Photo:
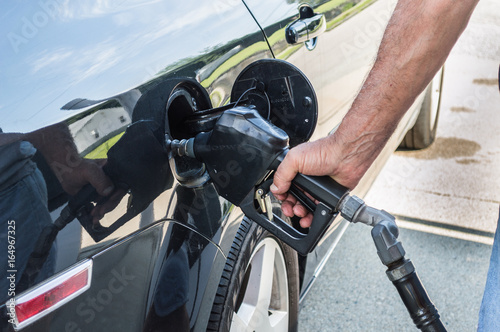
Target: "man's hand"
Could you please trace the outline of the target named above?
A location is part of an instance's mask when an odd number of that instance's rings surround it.
[[[99,159],[93,160],[80,158],[78,165],[74,169],[62,174],[61,183],[62,187],[68,194],[73,195],[77,194],[87,183],[91,184],[99,195],[108,198],[104,203],[98,204],[92,209],[91,214],[93,218],[93,223],[96,224],[103,218],[105,214],[115,209],[126,193],[126,190],[122,189],[116,189],[111,180],[104,172],[102,168],[105,164],[107,160],[105,159]]]
[[[301,218],[300,223],[303,228],[310,227],[312,220],[312,215],[304,206],[299,203],[293,195],[287,193],[293,180],[297,173],[301,173],[306,175],[323,176],[331,176],[339,183],[348,188],[354,188],[360,180],[366,170],[363,166],[358,165],[354,166],[353,159],[346,158],[343,148],[345,145],[337,135],[332,135],[316,141],[302,144],[290,150],[278,168],[274,176],[273,184],[271,190],[275,197],[282,201],[282,209],[285,216],[291,217],[295,215]]]
[[[105,203],[96,205],[91,214],[93,217],[93,222],[96,223],[108,212],[114,209],[125,195],[125,190],[116,190],[110,178],[104,173],[103,168],[107,160],[105,159],[95,160],[82,158],[79,154],[67,127],[65,123],[60,123],[29,133],[20,135],[17,139],[27,140],[33,144],[42,154],[58,179],[63,189],[70,195],[74,196],[87,184],[91,184],[96,190],[99,195],[109,197]]]
[[[65,191],[70,195],[74,195],[85,185],[89,183],[94,187],[99,195],[104,196],[108,196],[114,189],[113,183],[103,172],[102,167],[106,162],[106,160],[95,160],[85,159],[80,156],[67,126],[64,122],[21,135],[20,139],[31,142],[42,154],[58,179]]]
[[[77,165],[72,168],[68,167],[64,172],[61,172],[60,168],[56,168],[56,174],[63,188],[68,194],[73,196],[79,192],[86,184],[90,183],[96,190],[99,195],[104,196],[110,195],[114,191],[114,186],[111,180],[104,172],[102,168],[106,161],[104,160],[92,160],[80,158]],[[52,166],[54,163],[52,160]]]

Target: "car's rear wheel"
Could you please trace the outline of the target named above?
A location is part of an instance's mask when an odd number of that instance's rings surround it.
[[[228,257],[219,285],[210,318],[208,331],[227,331],[236,332],[251,331],[278,332],[297,331],[298,303],[299,286],[297,255],[291,248],[283,244],[271,234],[256,224],[244,219],[238,231]]]
[[[400,148],[404,149],[413,150],[423,149],[429,147],[433,142],[435,140],[438,122],[441,98],[441,94],[444,70],[444,67],[440,69],[426,89],[424,99],[417,119],[413,127],[408,131],[400,145]]]

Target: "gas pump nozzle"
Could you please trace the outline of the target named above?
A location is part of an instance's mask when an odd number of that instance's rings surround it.
[[[204,163],[218,193],[232,203],[240,207],[247,217],[253,220],[304,256],[312,251],[339,212],[338,206],[343,197],[347,195],[348,190],[328,177],[317,177],[298,174],[293,181],[293,193],[310,208],[315,218],[311,227],[306,234],[298,231],[271,211],[265,203],[266,197],[270,194],[269,189],[272,182],[272,173],[278,166],[288,151],[288,136],[284,131],[263,119],[255,109],[247,106],[230,109],[224,112],[210,132],[203,132],[191,139],[180,141],[166,141],[173,154],[184,155],[196,158]],[[315,204],[302,194],[302,190],[308,193],[320,203]]]

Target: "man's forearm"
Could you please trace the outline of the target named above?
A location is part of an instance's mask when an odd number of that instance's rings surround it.
[[[0,133],[0,146],[5,145],[22,140],[30,142],[40,151],[45,154],[49,151],[56,151],[62,143],[64,143],[74,149],[75,149],[73,141],[67,125],[63,123],[59,123],[28,133]]]
[[[375,63],[360,92],[332,139],[340,148],[340,154],[343,158],[339,166],[342,172],[353,171],[353,178],[362,175],[378,155],[405,113],[443,64],[456,41],[465,28],[472,12],[479,0],[426,0],[422,1],[400,0],[397,5],[384,34]]]

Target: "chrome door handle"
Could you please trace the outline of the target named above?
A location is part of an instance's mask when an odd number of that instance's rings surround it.
[[[307,18],[301,18],[295,21],[289,25],[286,29],[286,39],[289,44],[295,44],[305,42],[318,36],[326,30],[326,20],[324,14],[315,14],[314,16]]]

